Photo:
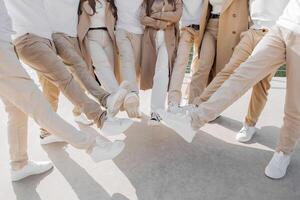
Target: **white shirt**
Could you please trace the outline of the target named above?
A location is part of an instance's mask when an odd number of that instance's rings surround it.
[[[212,6],[212,12],[210,13],[215,14],[220,14],[222,9],[225,2],[225,0],[209,0],[209,1]]]
[[[13,24],[13,29],[17,33],[13,35],[13,39],[14,39],[27,33],[31,33],[39,36],[44,38],[51,39],[52,31],[46,14],[45,13],[44,2],[41,0],[4,0],[8,11],[8,13],[12,20]]]
[[[250,14],[253,25],[251,28],[256,29],[261,29],[266,28],[264,29],[269,29],[275,24],[278,19],[282,14],[285,8],[289,1],[290,0],[249,0]]]
[[[10,18],[7,12],[6,6],[5,5],[4,0],[0,0],[0,40],[3,41],[10,42],[11,40],[11,36],[14,32],[12,30],[12,23]]]
[[[300,0],[290,0],[282,15],[277,22],[277,24],[281,26],[297,33],[300,34]]]
[[[202,8],[203,0],[183,0],[183,13],[181,19],[181,26],[183,27],[194,24],[199,25],[200,21],[201,14]]]
[[[43,0],[45,5],[46,12],[51,26],[54,32],[58,32],[67,34],[69,36],[73,37],[77,37],[77,36],[78,14],[79,0]]]
[[[96,1],[96,13],[92,16],[90,18],[91,21],[90,28],[93,28],[106,27],[106,19],[105,14],[106,8],[106,4],[104,0],[98,0],[100,1]]]
[[[115,0],[115,2],[117,9],[118,18],[116,28],[119,29],[123,29],[129,32],[137,34],[143,34],[144,30],[144,28],[141,23],[139,18],[141,10],[141,6],[143,2],[143,0]]]

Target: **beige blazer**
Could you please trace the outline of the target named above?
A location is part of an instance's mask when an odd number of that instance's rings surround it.
[[[85,1],[82,5],[80,9],[81,9],[81,15],[79,16],[78,33],[79,42],[82,54],[84,58],[88,65],[88,66],[92,73],[94,69],[92,61],[90,51],[89,53],[87,34],[89,30],[91,21],[90,22],[90,17],[93,13],[92,9],[88,3],[88,1]],[[106,1],[106,26],[108,30],[108,32],[112,41],[114,50],[114,64],[115,62],[114,70],[116,78],[120,81],[119,53],[117,47],[115,33],[114,34],[116,20],[112,12],[111,4]]]
[[[165,38],[168,54],[170,76],[171,75],[172,69],[176,54],[177,48],[179,41],[179,25],[178,23],[181,17],[182,13],[182,0],[177,0],[175,5],[169,4],[167,0],[161,1],[155,1],[151,8],[151,14],[147,15],[146,10],[146,6],[145,2],[142,6],[140,18],[142,24],[146,26],[145,31],[143,36],[142,49],[141,75],[140,84],[141,90],[151,89],[153,85],[153,79],[155,71],[155,66],[157,58],[156,49],[155,37],[158,30],[165,30]],[[163,4],[165,4],[164,11],[162,11]]]
[[[224,68],[224,67],[229,61],[232,55],[235,46],[239,43],[240,39],[240,34],[245,31],[249,29],[249,11],[248,0],[226,0],[226,1],[221,11],[219,20],[219,24],[217,44],[215,65],[213,75],[215,75]],[[208,0],[204,0],[199,33],[200,34],[199,45],[199,56],[201,49],[201,45],[206,28],[207,23],[209,19],[211,11],[211,6]]]

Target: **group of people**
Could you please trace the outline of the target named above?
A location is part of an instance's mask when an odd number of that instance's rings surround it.
[[[256,132],[255,125],[266,103],[271,80],[278,68],[286,63],[287,70],[287,88],[284,124],[281,130],[278,147],[265,171],[268,177],[276,179],[284,177],[294,148],[300,135],[297,131],[300,126],[300,103],[297,91],[297,76],[300,72],[297,68],[297,62],[300,58],[300,0],[21,0],[0,0],[0,95],[8,114],[8,139],[10,148],[11,170],[11,179],[16,181],[31,175],[45,172],[52,168],[51,162],[41,162],[29,161],[27,153],[27,126],[28,116],[32,117],[41,127],[41,145],[64,141],[79,149],[84,149],[95,162],[114,158],[121,153],[125,145],[123,141],[109,141],[98,135],[79,131],[56,114],[60,91],[74,106],[73,112],[76,122],[88,125],[96,124],[104,135],[118,135],[127,130],[132,124],[132,120],[115,117],[119,111],[126,111],[129,118],[140,118],[140,107],[139,90],[151,89],[151,110],[148,126],[156,126],[162,122],[180,134],[184,139],[191,142],[197,130],[205,124],[217,118],[224,109],[230,105],[253,86],[252,95],[244,125],[235,138],[240,142],[248,142]],[[182,85],[191,50],[193,48],[192,79],[188,89],[188,105],[182,105]],[[22,66],[19,60],[35,70],[38,75],[42,91],[37,87]]]

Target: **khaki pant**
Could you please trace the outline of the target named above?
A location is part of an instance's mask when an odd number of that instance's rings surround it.
[[[222,71],[221,70],[203,92],[200,97],[195,98],[193,104],[199,105],[203,102],[207,101],[211,96],[215,92],[220,88],[223,83],[228,79],[241,64],[247,60],[253,51],[256,46],[266,34],[268,30],[258,30],[251,29],[241,34],[241,40],[238,45],[237,45],[229,62]],[[268,91],[270,88],[270,82],[275,73],[272,73],[256,84],[253,89],[247,115],[245,121],[246,124],[250,126],[255,126],[262,111],[267,101]]]
[[[193,103],[194,99],[202,94],[202,93],[207,86],[209,82],[209,78],[213,67],[216,55],[216,48],[217,40],[218,28],[219,20],[217,19],[210,19],[207,25],[206,29],[201,46],[200,57],[197,62],[199,62],[197,64],[193,65],[192,72],[192,77],[189,90],[189,103]]]
[[[98,82],[97,82],[93,73],[89,71],[86,63],[83,59],[81,55],[78,40],[76,37],[70,37],[63,33],[54,33],[52,36],[58,55],[62,58],[63,62],[69,67],[69,69],[81,86],[99,101],[102,106],[106,107],[106,100],[109,95],[109,93],[102,89]]]
[[[94,68],[94,72],[104,89],[112,93],[117,91],[119,87],[119,84],[116,78],[114,66],[115,66],[114,59],[114,52],[113,43],[109,35],[108,31],[104,30],[92,30],[88,32],[88,34],[87,39],[88,37],[89,48]]]
[[[50,81],[55,84],[66,97],[71,101],[73,105],[79,108],[89,119],[94,120],[98,127],[101,127],[103,123],[106,118],[106,112],[102,111],[99,104],[87,97],[83,90],[81,89],[79,85],[75,80],[72,75],[66,68],[64,64],[57,56],[54,44],[52,41],[32,34],[25,34],[24,36],[17,38],[14,42],[15,47],[19,57],[28,65],[44,76]]]
[[[242,63],[240,67],[230,77],[209,99],[209,100],[201,104],[196,111],[192,113],[192,125],[198,127],[214,119],[223,111],[245,93],[254,85],[263,79],[268,75],[274,73],[281,66],[286,63],[287,67],[287,86],[285,108],[284,123],[281,129],[279,142],[277,150],[286,153],[292,152],[300,135],[300,95],[299,91],[300,79],[300,70],[299,66],[300,54],[300,35],[290,31],[280,26],[275,26],[261,41],[256,47],[251,55],[246,62]]]
[[[186,66],[188,65],[190,52],[193,46],[199,39],[198,35],[198,31],[197,31],[192,28],[186,27],[181,30],[180,42],[178,47],[177,54],[172,73],[169,90],[168,99],[168,103],[169,105],[173,104],[175,105],[179,105],[182,97],[182,95],[181,91],[184,78],[185,74]],[[194,51],[194,55],[192,64],[192,68],[196,68],[194,67],[200,63],[197,62],[199,62],[197,50],[198,50],[195,45]]]
[[[141,63],[141,55],[142,35],[140,34],[136,34],[128,32],[122,29],[118,29],[116,32],[116,37],[117,43],[119,50],[120,55],[121,73],[121,79],[127,81],[131,84],[132,90],[133,91],[137,93],[138,93],[139,89],[138,84],[138,79],[140,71]]]
[[[55,113],[38,88],[21,65],[15,53],[12,45],[7,42],[0,41],[0,95],[3,100],[8,116],[8,138],[12,169],[16,170],[20,169],[27,164],[28,157],[27,154],[27,128],[28,116],[32,117],[40,126],[44,127],[52,133],[62,138],[77,148],[86,149],[90,149],[95,144],[95,136],[91,134],[84,134],[73,127],[66,122]]]

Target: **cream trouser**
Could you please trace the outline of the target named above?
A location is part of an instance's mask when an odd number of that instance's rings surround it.
[[[120,55],[121,73],[121,79],[124,80],[129,81],[131,85],[132,89],[132,91],[138,93],[139,90],[138,85],[138,77],[140,72],[141,60],[141,52],[142,38],[142,34],[136,34],[128,32],[122,29],[117,29],[116,34],[117,45],[118,45]]]
[[[89,48],[91,55],[94,68],[94,72],[104,89],[110,92],[114,92],[118,89],[119,85],[114,72],[114,53],[113,44],[111,39],[107,31],[105,30],[92,30],[88,32],[88,34],[87,39],[88,37]]]
[[[219,20],[217,19],[210,19],[207,25],[206,29],[201,46],[200,57],[195,65],[193,65],[192,72],[192,77],[189,90],[189,104],[193,103],[194,99],[202,94],[202,93],[207,86],[209,82],[209,78],[214,64],[216,53],[217,37]]]
[[[300,135],[300,95],[299,91],[300,79],[300,70],[299,66],[300,56],[300,34],[291,31],[280,26],[275,26],[261,41],[256,47],[247,61],[241,64],[241,65],[219,89],[211,96],[209,100],[201,104],[196,111],[192,113],[192,125],[198,127],[214,119],[223,111],[245,93],[249,89],[268,75],[274,73],[281,66],[286,63],[287,67],[287,86],[284,119],[284,123],[281,129],[279,142],[277,150],[286,153],[292,152]]]
[[[41,92],[21,65],[14,51],[14,47],[8,42],[0,41],[0,95],[5,105],[6,110],[8,114],[8,140],[9,144],[12,169],[17,170],[27,164],[28,157],[27,154],[27,128],[28,116],[32,117],[40,126],[44,127],[52,133],[62,138],[75,147],[88,150],[94,145],[95,139],[95,135],[82,133],[66,122],[55,113]]]
[[[81,84],[81,86],[99,101],[102,106],[106,107],[106,99],[110,94],[103,89],[102,89],[98,82],[97,82],[93,73],[89,71],[86,63],[82,57],[77,37],[70,37],[63,33],[54,33],[52,36],[58,55],[62,58],[63,62],[68,66],[71,72],[79,83]]]
[[[169,71],[168,54],[165,40],[165,36],[164,31],[160,30],[161,31],[157,31],[156,38],[155,37],[156,43],[156,47],[157,59],[155,67],[155,73],[153,79],[153,84],[151,96],[151,112],[155,112],[160,109],[164,109],[165,108],[166,98],[168,90],[169,76]]]
[[[237,45],[229,62],[222,71],[221,70],[203,92],[200,97],[195,98],[193,104],[198,105],[208,100],[214,92],[216,92],[220,87],[234,72],[241,64],[247,60],[253,51],[256,46],[267,33],[267,30],[260,30],[251,29],[241,34],[241,40],[238,45]],[[249,106],[247,115],[245,119],[245,123],[250,126],[255,126],[261,113],[263,110],[267,101],[268,91],[270,88],[270,82],[275,73],[272,73],[256,84],[253,89]]]
[[[168,98],[168,103],[169,105],[173,104],[175,105],[179,105],[181,101],[182,95],[181,91],[184,78],[185,74],[186,66],[188,65],[190,52],[193,46],[195,42],[196,44],[198,39],[199,41],[198,33],[200,31],[197,31],[192,28],[190,28],[186,27],[181,30],[181,35],[176,58],[172,72],[170,83]],[[194,55],[192,64],[192,68],[196,68],[194,66],[199,64],[198,53],[198,49],[195,45],[194,50]]]
[[[71,73],[67,70],[64,64],[57,56],[56,52],[55,47],[52,41],[32,34],[25,34],[24,36],[20,37],[14,41],[15,47],[19,57],[21,59],[28,65],[36,70],[40,74],[44,76],[50,81],[55,84],[66,97],[72,102],[74,106],[78,107],[89,119],[94,120],[98,127],[102,126],[104,121],[106,118],[106,112],[101,110],[100,105],[88,97],[81,88],[79,84],[75,80]]]

